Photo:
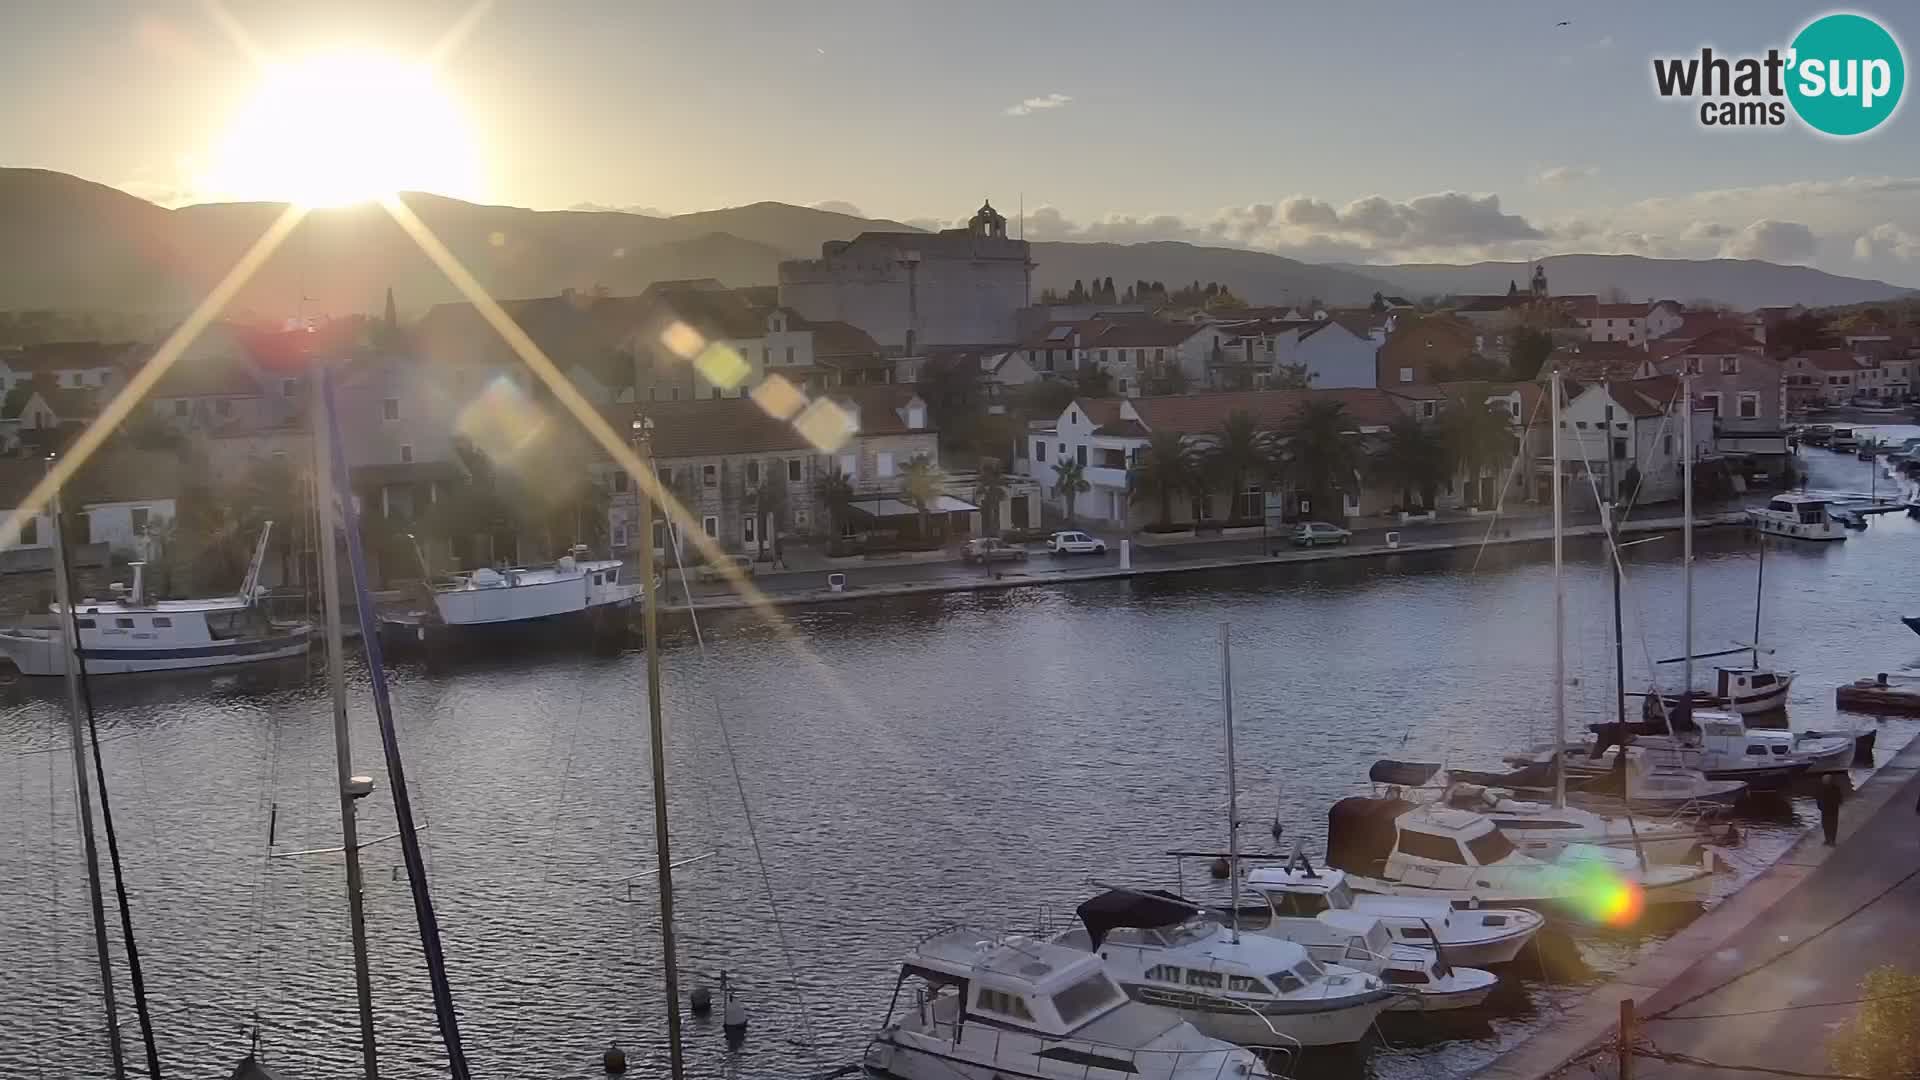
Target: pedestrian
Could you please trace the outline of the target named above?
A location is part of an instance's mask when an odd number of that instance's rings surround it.
[[[781,534],[776,533],[773,544],[774,565],[781,570],[787,569],[783,556],[783,546]]]
[[[1840,807],[1844,797],[1839,774],[1829,773],[1824,776],[1816,798],[1820,813],[1825,846],[1836,846]]]

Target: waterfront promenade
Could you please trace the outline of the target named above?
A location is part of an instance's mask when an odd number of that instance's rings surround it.
[[[1826,848],[1817,826],[1738,893],[1653,949],[1637,964],[1595,989],[1578,1005],[1478,1073],[1477,1080],[1537,1080],[1558,1075],[1575,1078],[1621,1076],[1614,1047],[1621,1000],[1635,1000],[1638,1022],[1633,1076],[1693,1080],[1786,1069],[1786,1074],[1833,1074],[1826,1043],[1836,1026],[1856,1013],[1862,976],[1887,963],[1920,973],[1920,823],[1915,810],[1920,788],[1920,745],[1917,739],[1869,778],[1843,808],[1839,847]],[[1670,1060],[1675,1055],[1723,1067]]]

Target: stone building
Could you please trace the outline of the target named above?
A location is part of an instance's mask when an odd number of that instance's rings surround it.
[[[809,320],[844,321],[864,330],[892,355],[915,355],[928,346],[1003,345],[1020,341],[1017,313],[1028,304],[1033,266],[1027,241],[1007,237],[1005,217],[985,203],[964,228],[931,232],[866,232],[849,241],[823,243],[821,258],[783,261],[780,266],[779,302]]]

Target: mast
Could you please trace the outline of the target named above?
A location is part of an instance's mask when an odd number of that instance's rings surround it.
[[[1239,886],[1237,791],[1235,760],[1230,648],[1230,624],[1222,622],[1219,629],[1221,656],[1222,711],[1225,733],[1227,761],[1228,811],[1229,837],[1228,844],[1230,905],[1231,915],[1230,927],[1232,944],[1239,944],[1238,896]]]
[[[1759,666],[1760,638],[1762,614],[1765,552],[1767,548],[1766,534],[1758,533],[1759,554],[1756,578],[1756,594],[1751,667],[1757,670]]]
[[[1561,373],[1556,369],[1550,378],[1551,411],[1550,424],[1553,463],[1552,471],[1554,618],[1554,706],[1555,732],[1554,807],[1565,807],[1565,652],[1564,643],[1565,621],[1565,597],[1563,577],[1563,504],[1561,477]]]
[[[656,482],[654,477],[634,477],[641,539],[639,546],[639,567],[644,596],[644,621],[650,749],[658,888],[669,1043],[671,1080],[684,1080],[683,1048],[679,1007],[677,959],[673,918],[673,889],[668,818],[664,737],[660,687],[660,661],[658,649],[658,590],[654,576],[652,510],[647,484]],[[651,420],[643,416],[633,421],[634,442],[642,464],[651,472]],[[672,543],[672,532],[669,526],[667,542]]]
[[[1604,524],[1607,543],[1607,559],[1610,571],[1613,609],[1613,642],[1615,655],[1616,721],[1624,727],[1626,721],[1624,679],[1624,665],[1621,587],[1621,570],[1618,539],[1618,494],[1611,450],[1613,435],[1613,402],[1608,381],[1601,383],[1608,399],[1605,408],[1607,437],[1603,452],[1606,456],[1608,493]]]
[[[76,804],[83,836],[94,939],[100,975],[107,1034],[115,1077],[125,1077],[124,1053],[119,1028],[88,779],[84,761],[84,742],[80,719],[82,704],[77,665],[79,658],[78,624],[68,583],[60,493],[56,490],[49,501],[54,582],[57,603],[68,619],[60,634],[66,652],[62,663],[68,700],[68,726],[74,775]]]
[[[357,835],[351,748],[344,679],[344,654],[340,599],[335,496],[331,465],[332,439],[321,392],[311,393],[311,419],[316,456],[313,486],[317,506],[321,596],[325,619],[328,668],[332,702],[336,765],[357,992],[363,1069],[366,1080],[378,1080],[377,1059],[363,897],[363,880]]]
[[[1682,431],[1683,435],[1683,507],[1684,669],[1681,699],[1687,720],[1692,721],[1693,685],[1693,605],[1692,575],[1693,567],[1693,454],[1691,391],[1691,375],[1683,375],[1681,396],[1683,403]]]

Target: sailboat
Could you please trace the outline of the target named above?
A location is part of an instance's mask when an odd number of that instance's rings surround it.
[[[1773,652],[1760,645],[1763,608],[1764,563],[1768,545],[1764,532],[1759,538],[1753,641],[1732,649],[1695,655],[1693,659],[1707,659],[1750,653],[1750,663],[1745,666],[1717,666],[1717,688],[1711,694],[1686,688],[1689,696],[1648,694],[1645,704],[1646,719],[1660,719],[1665,711],[1688,710],[1696,706],[1719,707],[1748,717],[1783,712],[1795,673],[1761,666],[1761,654]],[[1659,661],[1663,664],[1680,663],[1682,657]]]

